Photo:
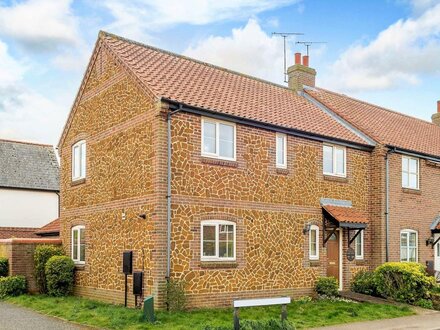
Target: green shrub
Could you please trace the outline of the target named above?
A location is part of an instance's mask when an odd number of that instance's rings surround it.
[[[433,309],[433,301],[429,299],[420,299],[413,304],[416,306],[417,306],[428,309]]]
[[[47,261],[45,269],[45,273],[47,284],[47,293],[52,296],[64,296],[68,295],[72,292],[73,288],[74,280],[74,271],[75,265],[73,261],[69,257],[65,256],[53,256]]]
[[[360,271],[352,279],[350,287],[351,291],[355,292],[374,296],[378,295],[377,290],[377,286],[375,277],[375,273],[367,271]]]
[[[396,301],[409,303],[412,304],[422,299],[430,299],[430,290],[435,286],[434,278],[427,275],[425,268],[423,265],[417,263],[409,262],[402,263],[398,262],[389,262],[377,267],[375,271],[375,278],[377,286],[377,290],[380,295],[387,298],[391,298]]]
[[[240,330],[293,330],[295,329],[294,325],[287,321],[282,322],[282,321],[274,319],[270,319],[272,320],[264,321],[242,320],[240,322]],[[232,325],[231,327],[222,326],[218,327],[212,326],[205,326],[202,330],[231,330],[233,329]]]
[[[186,309],[187,298],[185,294],[185,282],[178,280],[169,280],[166,287],[167,291],[166,303],[169,311],[182,311]]]
[[[9,268],[8,259],[3,257],[0,257],[0,277],[3,277],[8,276]]]
[[[27,289],[26,280],[24,276],[9,276],[7,277],[1,277],[0,280],[0,298],[3,298],[7,296],[17,296],[26,293]]]
[[[52,245],[40,245],[36,247],[34,254],[34,258],[35,276],[38,288],[41,293],[47,293],[47,289],[45,273],[45,267],[48,260],[53,256],[59,256],[64,254],[62,248],[58,246]]]
[[[316,291],[318,295],[323,295],[331,297],[334,297],[339,295],[338,290],[338,284],[337,280],[333,277],[319,277],[315,285],[315,291]]]

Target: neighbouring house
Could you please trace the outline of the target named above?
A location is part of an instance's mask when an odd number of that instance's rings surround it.
[[[435,216],[437,168],[440,158],[436,145],[440,130],[437,126],[314,87],[316,70],[309,67],[307,56],[295,55],[295,64],[288,69],[289,86],[282,86],[122,38],[102,31],[58,145],[61,159],[61,189],[60,232],[64,246],[77,265],[75,294],[121,303],[124,297],[123,251],[133,251],[133,269],[144,272],[144,295],[154,295],[159,308],[165,306],[166,280],[183,281],[190,307],[221,306],[230,305],[233,299],[284,295],[295,296],[311,294],[317,276],[336,276],[341,289],[347,288],[353,275],[360,270],[368,269],[387,260],[417,260],[432,260],[432,247],[425,247]],[[417,158],[417,187],[414,186],[414,162]],[[424,208],[422,203],[430,198],[430,207]],[[386,140],[388,134],[397,140]],[[410,217],[417,214],[417,223]]]
[[[59,166],[55,151],[53,146],[18,141],[0,140],[0,227],[29,227],[29,231],[36,230],[56,218],[58,218],[59,212]],[[23,235],[25,230],[26,229],[22,229]]]

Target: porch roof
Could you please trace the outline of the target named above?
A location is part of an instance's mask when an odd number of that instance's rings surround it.
[[[430,227],[430,229],[431,231],[436,233],[440,233],[440,214],[436,216],[433,221]]]
[[[332,222],[342,228],[350,228],[354,229],[357,228],[359,229],[366,228],[368,224],[368,217],[366,213],[362,211],[355,209],[351,207],[344,206],[328,205],[323,205],[322,208],[323,208],[324,216],[328,216]]]

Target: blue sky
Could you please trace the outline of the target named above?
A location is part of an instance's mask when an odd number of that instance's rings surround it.
[[[288,44],[288,63],[292,64],[294,52],[306,50],[294,42],[298,40],[326,41],[327,45],[314,45],[311,50],[311,64],[317,71],[317,85],[334,90],[414,116],[427,120],[436,111],[436,102],[440,97],[440,0],[385,0],[381,1],[303,0],[225,0],[221,1],[193,0],[133,0],[129,1],[109,0],[98,1],[86,0],[48,0],[0,1],[0,137],[56,144],[79,86],[99,30],[107,31],[282,84],[282,39],[271,36],[272,32],[303,32],[304,36],[291,39]]]

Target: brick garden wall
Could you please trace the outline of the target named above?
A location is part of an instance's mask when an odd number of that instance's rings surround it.
[[[36,246],[44,244],[57,245],[61,245],[61,240],[57,239],[32,239],[15,238],[11,239],[4,239],[0,240],[0,256],[8,258],[9,264],[9,276],[18,275],[22,275],[26,277],[29,292],[34,293],[38,292],[38,288],[36,284],[34,273],[34,261],[33,257]]]

